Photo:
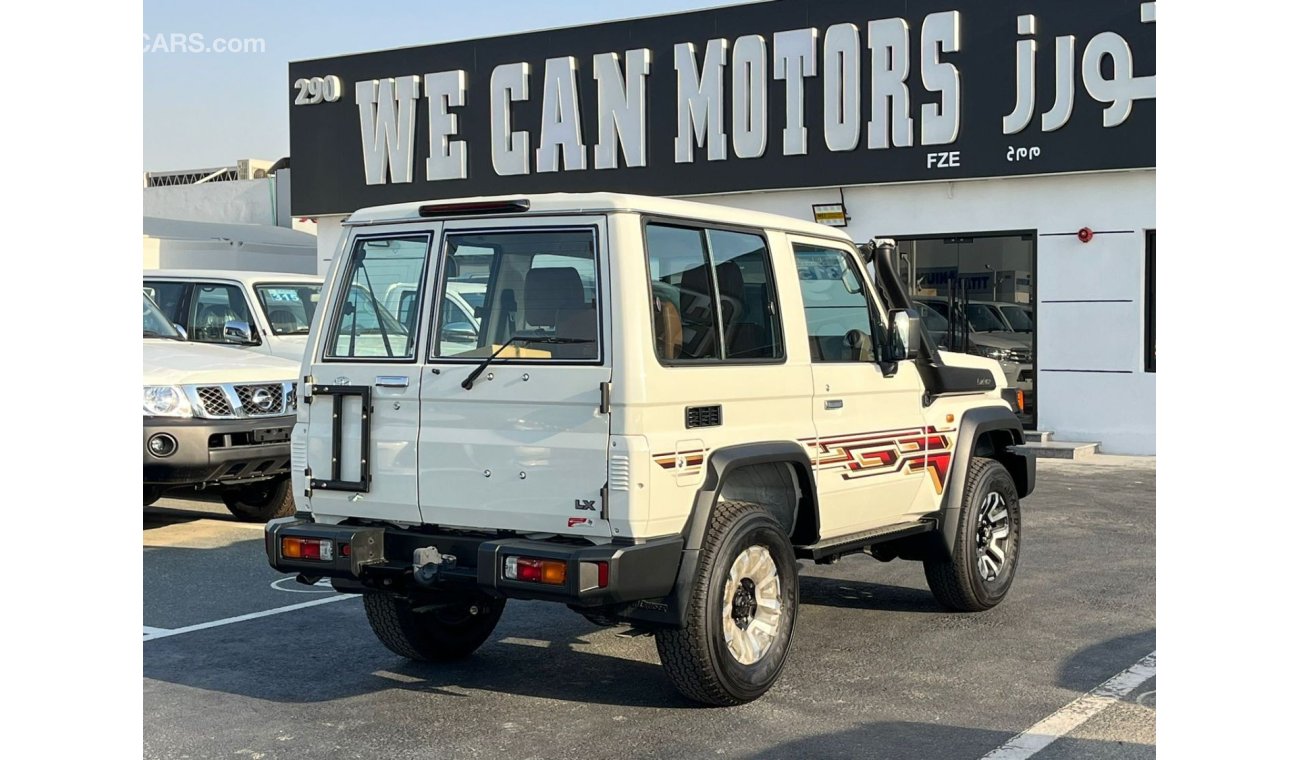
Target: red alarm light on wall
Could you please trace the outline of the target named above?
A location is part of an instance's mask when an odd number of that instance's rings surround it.
[[[1082,227],[1077,233],[1078,239],[1083,243],[1088,243],[1093,239],[1094,233],[1089,227]]]

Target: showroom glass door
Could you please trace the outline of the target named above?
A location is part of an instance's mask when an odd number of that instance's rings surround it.
[[[922,315],[930,339],[945,350],[977,354],[998,360],[1010,386],[1024,390],[1025,414],[1021,417],[1027,429],[1035,425],[1035,358],[1036,354],[1035,285],[1035,232],[1018,232],[917,238],[898,237],[898,260],[894,263]]]

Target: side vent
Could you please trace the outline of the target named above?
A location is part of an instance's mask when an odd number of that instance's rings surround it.
[[[685,412],[686,420],[686,428],[714,427],[722,425],[722,409],[720,405],[712,405],[710,406],[687,407]]]
[[[626,491],[630,490],[631,474],[631,466],[629,457],[624,455],[610,455],[609,460],[609,489],[619,491]]]

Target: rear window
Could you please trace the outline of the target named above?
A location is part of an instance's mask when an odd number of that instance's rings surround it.
[[[415,320],[402,321],[392,313],[400,308],[401,294],[408,289],[417,289],[406,285],[423,282],[431,236],[421,234],[388,237],[362,238],[356,241],[343,282],[348,292],[335,309],[326,351],[327,358],[355,358],[413,360],[416,329]],[[409,314],[418,314],[418,309],[410,308]]]
[[[433,355],[440,358],[483,359],[508,345],[499,355],[499,361],[593,361],[599,359],[598,327],[600,294],[595,235],[591,229],[554,229],[546,230],[448,233],[443,268],[447,274],[439,295],[440,310]]]

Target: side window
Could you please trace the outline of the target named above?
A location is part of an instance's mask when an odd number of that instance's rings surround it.
[[[665,361],[735,360],[740,361],[781,359],[784,353],[766,241],[761,235],[727,230],[690,228],[651,223],[645,228],[652,290],[652,317],[657,357]]]
[[[308,332],[318,302],[321,286],[314,284],[299,285],[295,284],[258,284],[255,289],[273,333],[277,335],[302,335]]]
[[[223,326],[230,321],[239,321],[248,323],[256,335],[256,322],[251,319],[247,303],[239,287],[234,285],[207,283],[195,283],[190,310],[191,318],[190,340],[214,343],[226,343]]]
[[[402,292],[402,283],[423,284],[430,237],[424,234],[398,237],[362,239],[356,242],[345,279],[347,291],[336,307],[326,353],[327,358],[365,358],[414,359],[415,326],[399,320],[385,304],[385,298]]]
[[[877,345],[882,336],[879,316],[857,268],[845,250],[795,243],[794,252],[804,304],[804,311],[808,332],[812,362],[868,362],[878,360]]]
[[[713,297],[714,290],[707,260],[705,237],[703,230],[652,224],[647,226],[646,234],[652,293],[652,316],[655,332],[655,349],[660,359],[670,361],[717,360],[721,357],[718,339],[718,316]]]
[[[185,324],[184,303],[186,292],[189,287],[188,283],[160,281],[146,281],[145,290],[155,302],[170,322],[174,324]]]
[[[724,358],[737,360],[778,359],[783,355],[766,240],[758,235],[711,229],[706,232],[717,287],[722,323]]]

